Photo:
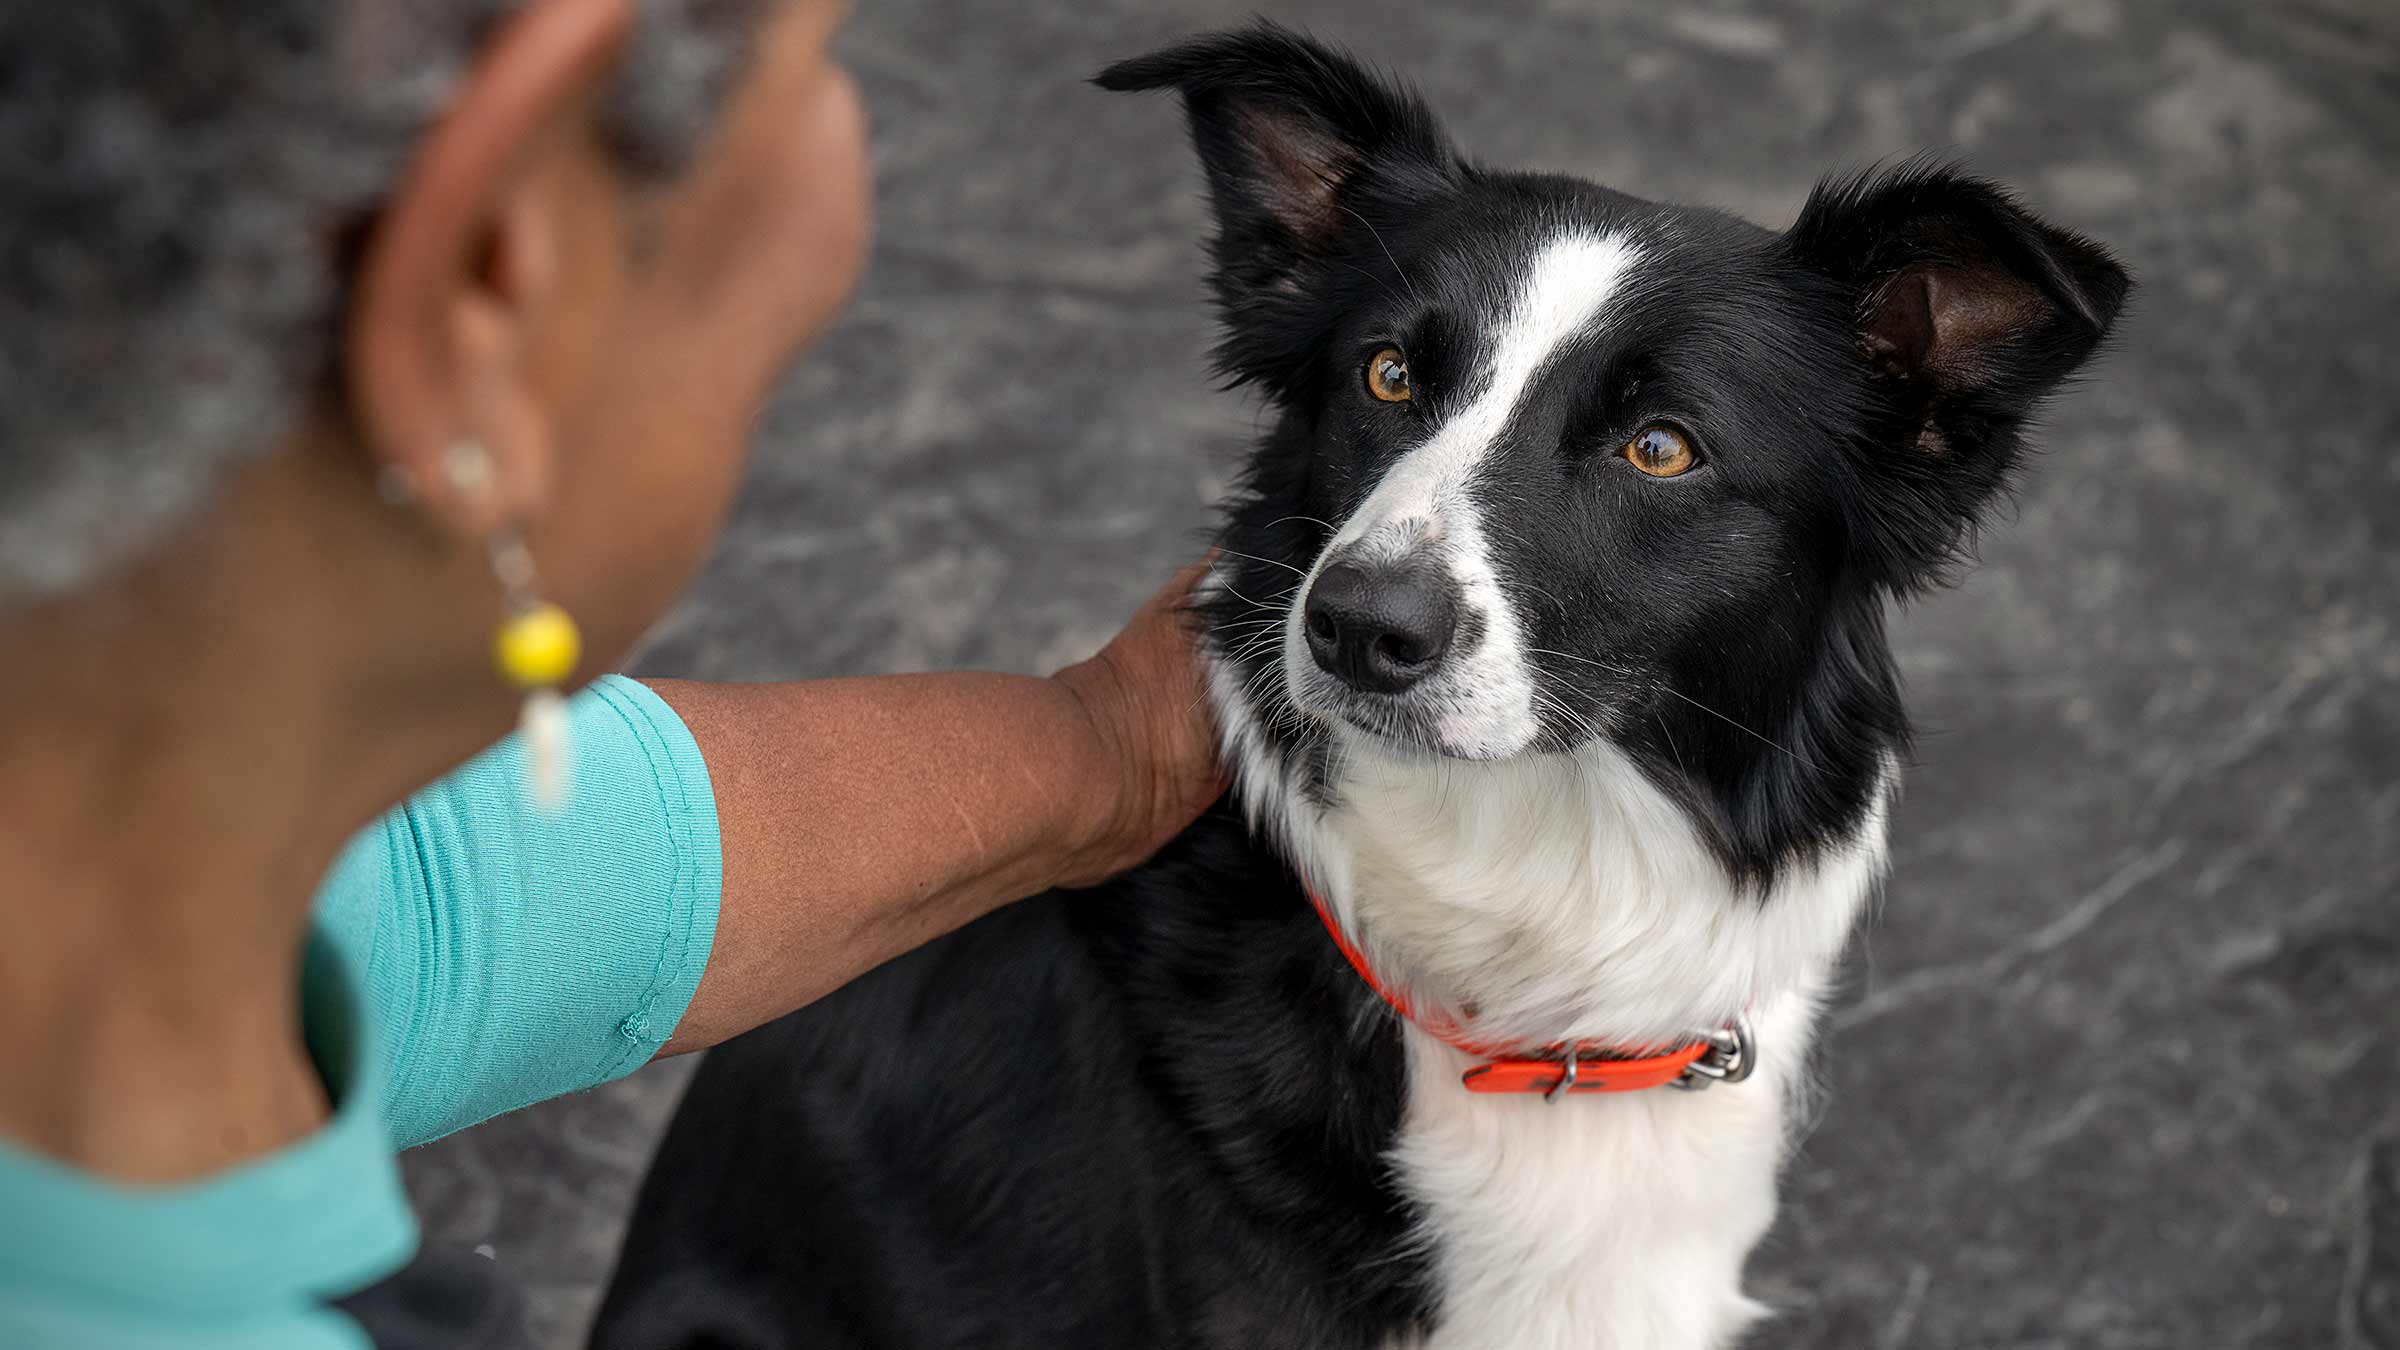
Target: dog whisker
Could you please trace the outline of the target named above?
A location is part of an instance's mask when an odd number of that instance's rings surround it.
[[[1315,524],[1331,533],[1338,532],[1338,528],[1331,523],[1316,517],[1307,515],[1286,515],[1266,523],[1261,529],[1272,529],[1286,522],[1298,521]]]
[[[1285,569],[1305,578],[1307,574],[1306,570],[1288,563],[1254,554],[1239,551],[1220,545],[1217,551],[1228,556],[1242,558]]]
[[[1229,593],[1260,610],[1273,610],[1279,608],[1278,602],[1289,597],[1299,589],[1297,585],[1277,594],[1268,601],[1258,601],[1240,591],[1227,582],[1223,588]]]
[[[1818,767],[1806,758],[1735,719],[1700,701],[1685,694],[1662,681],[1656,687],[1686,703],[1723,721],[1784,754],[1803,766],[1815,771]]]

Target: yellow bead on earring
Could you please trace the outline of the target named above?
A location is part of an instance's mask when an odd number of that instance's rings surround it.
[[[489,542],[494,571],[502,586],[506,617],[494,637],[494,663],[507,682],[525,692],[519,727],[524,756],[528,797],[534,808],[551,814],[563,808],[569,792],[572,764],[569,721],[559,687],[577,670],[583,646],[577,625],[562,607],[541,598],[532,558],[516,528],[502,528]]]
[[[558,685],[574,671],[581,657],[581,636],[572,618],[556,604],[543,602],[509,619],[496,631],[495,656],[499,672],[516,687],[528,690]]]

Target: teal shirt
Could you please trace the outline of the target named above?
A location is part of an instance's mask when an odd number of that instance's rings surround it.
[[[717,817],[707,769],[682,721],[642,685],[608,676],[571,700],[575,792],[565,813],[547,818],[522,807],[521,750],[505,741],[363,831],[343,853],[322,888],[302,979],[306,1039],[336,1107],[326,1128],[293,1146],[200,1182],[162,1189],[118,1186],[0,1143],[0,1348],[363,1350],[364,1334],[325,1303],[388,1276],[413,1254],[418,1239],[392,1153],[521,1106],[609,1081],[643,1065],[670,1036],[694,992],[714,938],[721,876]]]

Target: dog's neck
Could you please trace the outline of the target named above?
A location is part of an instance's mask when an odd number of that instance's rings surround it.
[[[1847,840],[1780,868],[1764,888],[1740,883],[1706,844],[1688,815],[1615,747],[1596,741],[1574,751],[1479,763],[1409,753],[1358,737],[1305,753],[1269,735],[1234,697],[1234,680],[1220,673],[1215,692],[1241,795],[1255,824],[1275,840],[1388,982],[1461,1024],[1479,1042],[1536,1046],[1584,1040],[1635,1046],[1678,1042],[1792,990],[1815,987],[1838,954],[1884,863],[1884,801],[1894,778],[1889,768],[1870,808]]]

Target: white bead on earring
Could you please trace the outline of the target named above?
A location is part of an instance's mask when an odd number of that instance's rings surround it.
[[[443,473],[452,488],[464,497],[478,498],[488,491],[492,483],[493,473],[490,453],[479,441],[461,440],[448,445],[443,457]]]

